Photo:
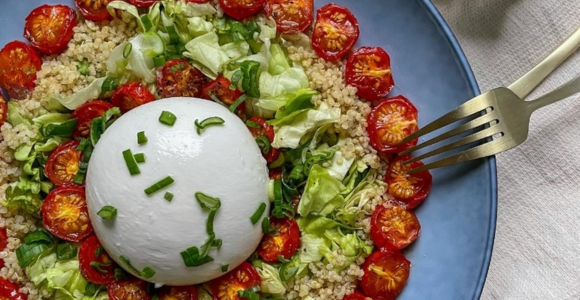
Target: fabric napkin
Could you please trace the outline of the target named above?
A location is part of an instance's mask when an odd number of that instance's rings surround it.
[[[528,140],[523,145],[497,156],[499,191],[498,219],[494,251],[482,299],[544,299],[575,300],[580,299],[580,95],[576,95],[565,100],[539,110],[532,117]],[[482,92],[496,87],[509,85],[541,61],[580,25],[580,0],[433,0],[457,37],[472,67]],[[580,52],[579,50],[531,95],[530,100],[549,91],[580,75]]]

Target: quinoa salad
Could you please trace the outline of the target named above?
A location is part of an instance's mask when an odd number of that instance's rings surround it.
[[[429,172],[406,173],[424,164],[399,153],[416,145],[417,141],[401,142],[417,130],[418,111],[408,98],[390,93],[395,84],[388,54],[380,47],[356,44],[360,33],[364,31],[348,8],[329,3],[315,11],[313,0],[74,0],[75,7],[47,4],[34,9],[27,18],[22,41],[13,41],[0,50],[0,169],[0,300],[77,299],[81,300],[168,299],[270,299],[393,300],[404,290],[412,265],[404,256],[405,248],[420,236],[420,224],[413,210],[427,198],[433,181]],[[189,122],[193,138],[220,136],[219,130],[233,130],[232,116],[244,133],[221,131],[231,143],[239,134],[249,138],[265,171],[264,196],[251,208],[252,214],[240,217],[260,235],[246,257],[234,265],[219,260],[229,244],[219,225],[231,223],[223,215],[229,203],[226,197],[204,191],[190,192],[189,204],[199,211],[203,225],[190,230],[206,236],[172,257],[182,272],[204,271],[210,280],[201,282],[192,277],[188,284],[173,284],[153,259],[143,265],[138,254],[118,255],[102,237],[125,216],[122,205],[108,200],[109,205],[95,207],[94,178],[98,166],[111,164],[103,148],[115,131],[130,132],[136,146],[116,155],[124,177],[139,178],[155,160],[171,160],[140,151],[157,143],[151,129],[141,130],[118,124],[155,104],[162,109],[151,122],[170,133],[182,122]],[[172,174],[154,174],[158,180],[146,182],[147,189],[133,188],[138,197],[171,207],[182,202]],[[174,97],[198,98],[223,114],[186,121],[178,109],[163,108]],[[243,155],[234,146],[211,157]],[[236,233],[250,242],[252,236],[245,231]],[[215,275],[204,270],[212,264]],[[222,183],[225,190],[233,183]],[[124,187],[135,183],[119,182]]]

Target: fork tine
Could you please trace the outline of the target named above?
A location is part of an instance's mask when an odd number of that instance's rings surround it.
[[[427,125],[423,127],[417,131],[403,139],[399,144],[403,144],[450,124],[466,117],[470,116],[487,108],[491,106],[481,98],[484,94],[467,101],[455,109],[451,111]]]
[[[447,145],[441,147],[416,157],[404,162],[404,164],[412,163],[412,162],[424,159],[453,149],[459,147],[484,139],[493,135],[499,133],[496,129],[497,124],[467,136],[457,141]]]
[[[459,126],[451,130],[429,140],[401,152],[399,155],[405,155],[447,139],[471,129],[473,129],[488,123],[497,119],[497,113],[494,111],[486,114],[466,123]]]

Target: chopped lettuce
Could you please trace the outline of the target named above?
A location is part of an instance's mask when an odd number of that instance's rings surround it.
[[[282,294],[286,292],[287,288],[283,282],[280,277],[279,270],[272,266],[266,263],[262,263],[260,268],[256,268],[261,279],[260,287],[262,292],[270,294]]]
[[[106,78],[96,78],[90,85],[68,97],[64,97],[60,95],[51,95],[50,97],[57,99],[63,106],[70,110],[74,110],[74,109],[90,100],[94,99],[98,99],[100,94],[102,90],[101,88]],[[110,67],[107,65],[108,69]]]
[[[156,81],[156,76],[153,58],[156,56],[164,53],[165,47],[162,39],[156,32],[149,32],[147,33],[141,33],[129,41],[121,44],[114,48],[106,63],[107,69],[107,76],[121,79],[122,82],[133,80],[141,80],[148,84]]]
[[[308,263],[319,262],[324,257],[320,251],[320,247],[330,247],[330,241],[324,237],[322,237],[312,234],[307,233],[302,235],[300,239],[301,241],[301,247],[299,251],[299,259],[301,263]]]
[[[249,47],[248,43],[244,41],[240,41],[222,45],[219,44],[219,38],[216,32],[212,31],[193,39],[185,45],[186,52],[183,53],[184,56],[194,60],[193,64],[197,67],[210,78],[216,78],[218,74],[224,71],[224,66],[228,63],[236,60],[247,55],[249,51]]]
[[[304,192],[298,206],[298,213],[303,216],[314,215],[325,216],[331,213],[336,208],[344,202],[344,198],[341,194],[345,189],[345,187],[340,180],[338,180],[330,175],[324,168],[318,165],[314,165],[310,171]]]
[[[261,94],[260,99],[257,105],[265,109],[276,110],[285,104],[289,97],[297,94],[301,90],[309,87],[309,82],[304,70],[300,67],[291,67],[276,75],[265,72],[261,74],[259,81],[259,86]],[[271,63],[269,68],[272,68]]]
[[[20,106],[14,101],[9,101],[7,105],[8,106],[7,117],[7,122],[9,123],[14,127],[19,125],[22,124],[31,130],[32,126],[31,120],[28,117],[24,116],[19,112],[20,108]]]
[[[326,231],[325,234],[326,238],[332,243],[330,247],[323,245],[319,248],[320,252],[324,257],[327,262],[335,259],[335,254],[339,249],[341,254],[345,256],[346,260],[342,265],[336,267],[335,269],[339,271],[344,269],[353,264],[358,257],[364,254],[368,255],[372,253],[373,246],[367,244],[354,233],[345,234],[338,230]]]

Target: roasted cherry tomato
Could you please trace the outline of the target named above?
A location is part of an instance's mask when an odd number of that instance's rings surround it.
[[[5,101],[0,92],[0,127],[4,124],[7,119],[7,112],[8,110],[6,101]]]
[[[81,274],[90,282],[97,284],[109,284],[115,280],[115,263],[103,248],[96,235],[90,235],[82,244],[79,250],[79,255],[78,253]]]
[[[152,296],[147,293],[147,289],[148,283],[140,279],[132,278],[132,279],[121,281],[115,281],[107,285],[107,290],[108,296],[110,300],[151,300]]]
[[[192,3],[206,3],[210,1],[211,0],[185,0],[185,2]]]
[[[254,124],[254,126],[248,125],[248,128],[254,137],[255,138],[262,136],[266,136],[271,144],[274,140],[274,131],[273,127],[267,123],[265,119],[258,117],[253,117],[248,120],[246,124]],[[276,160],[280,153],[279,149],[270,146],[269,151],[265,152],[268,149],[263,149],[262,153],[267,162],[270,163]],[[259,125],[259,128],[254,127]]]
[[[197,291],[194,285],[188,286],[178,286],[180,287],[172,286],[165,286],[160,289],[158,296],[160,300],[198,300]]]
[[[368,297],[384,300],[391,300],[396,298],[400,293],[406,284],[410,271],[410,263],[400,251],[396,250],[381,250],[373,253],[368,257],[362,267],[364,274],[361,281],[361,285],[364,292]]]
[[[349,58],[346,65],[346,76],[345,80],[347,84],[356,87],[358,96],[366,100],[377,100],[387,96],[394,86],[394,81],[392,75],[389,56],[381,47],[361,47],[354,52]]]
[[[264,10],[267,16],[272,18],[276,21],[278,33],[295,33],[304,31],[312,24],[313,18],[313,0],[266,0]]]
[[[351,294],[345,296],[342,300],[372,300],[372,298],[367,297],[363,294],[359,292],[355,292]]]
[[[209,100],[213,100],[213,97],[217,97],[220,101],[228,105],[232,105],[242,94],[240,90],[236,88],[235,90],[230,89],[231,81],[221,76],[207,83],[202,87],[202,92],[201,97]]]
[[[270,179],[279,180],[281,179],[281,168],[274,168],[269,170],[269,177]]]
[[[206,80],[205,76],[199,70],[194,67],[185,59],[173,59],[175,60],[170,60],[161,68],[157,72],[157,84],[161,98],[180,97],[199,97],[201,94],[202,88]]]
[[[12,100],[18,100],[25,99],[28,94],[34,89],[37,71],[41,69],[42,61],[34,49],[28,45],[20,41],[14,41],[7,44],[0,52],[0,85],[5,89]]]
[[[82,105],[76,108],[72,114],[70,118],[77,118],[77,123],[75,132],[72,134],[76,137],[88,137],[90,129],[90,124],[92,120],[101,116],[108,110],[114,107],[110,103],[100,100],[93,100]]]
[[[53,235],[64,240],[72,242],[79,242],[92,233],[93,229],[91,223],[86,203],[85,190],[79,187],[69,186],[71,187],[60,187],[51,191],[42,204],[42,217],[44,227]]]
[[[429,171],[424,171],[413,174],[407,174],[407,171],[424,165],[422,162],[418,161],[408,164],[404,164],[402,163],[412,158],[409,154],[395,158],[390,164],[385,177],[385,181],[387,184],[387,193],[399,201],[405,204],[407,209],[413,209],[423,202],[429,193],[432,185],[432,177]]]
[[[265,0],[220,0],[219,2],[222,9],[227,15],[237,20],[241,20],[252,16],[262,9]]]
[[[313,48],[320,57],[326,60],[335,60],[341,58],[351,50],[358,39],[359,33],[358,21],[354,16],[347,8],[333,4],[328,4],[317,10],[317,17],[312,36],[312,42]]]
[[[368,117],[367,131],[369,135],[371,145],[378,151],[386,153],[397,153],[417,145],[417,139],[401,145],[400,142],[405,138],[418,130],[418,126],[417,122],[418,112],[414,105],[406,98],[402,96],[394,97],[383,100],[375,107],[372,110]]]
[[[0,229],[0,251],[4,250],[7,246],[7,238],[8,240],[7,229],[3,227],[1,228]]]
[[[76,149],[80,143],[79,141],[73,140],[60,145],[54,150],[53,150],[48,159],[44,170],[46,175],[54,185],[58,186],[71,185],[75,185],[74,179],[79,169],[79,163],[82,157],[82,152]]]
[[[270,220],[270,226],[276,229],[276,234],[265,234],[257,250],[258,253],[263,260],[267,262],[279,262],[279,255],[285,259],[289,259],[297,252],[300,247],[300,231],[296,220],[288,218],[284,218],[280,219],[272,217]]]
[[[129,0],[130,3],[136,6],[141,7],[149,7],[153,5],[155,3],[159,1],[160,0]]]
[[[386,207],[382,205],[378,205],[371,218],[371,236],[376,246],[380,248],[393,249],[399,250],[406,247],[417,239],[420,232],[420,224],[415,214],[411,211],[406,210],[403,206],[397,205],[390,205]]]
[[[79,11],[80,11],[84,18],[94,21],[103,21],[112,18],[111,14],[110,14],[106,8],[109,3],[115,0],[75,0],[75,3]]]
[[[13,300],[27,300],[27,296],[19,292],[19,287],[15,284],[2,277],[0,277],[0,299]]]
[[[244,262],[236,268],[225,275],[213,280],[209,282],[214,300],[240,300],[245,299],[238,296],[239,291],[247,290],[253,287],[260,285],[261,281],[256,269],[248,262]]]
[[[122,113],[125,113],[136,107],[150,102],[155,100],[155,98],[151,92],[147,88],[143,83],[139,82],[132,82],[120,85],[116,91],[112,93],[111,100],[112,104],[120,109]]]
[[[71,8],[64,5],[42,5],[33,10],[26,19],[25,26],[24,37],[29,40],[32,46],[40,52],[50,55],[54,55],[62,53],[67,47],[74,34],[73,29],[77,24],[77,13]]]

